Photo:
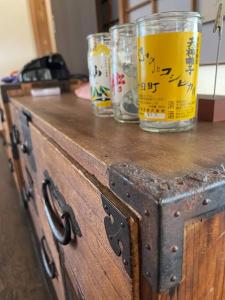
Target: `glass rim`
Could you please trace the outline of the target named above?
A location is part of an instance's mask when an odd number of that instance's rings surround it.
[[[89,39],[93,37],[101,37],[110,38],[110,33],[108,32],[103,32],[99,33],[96,33],[90,34],[85,38]]]
[[[135,26],[136,24],[132,22],[128,23],[120,24],[113,25],[115,26],[110,27],[109,31],[110,33],[114,30],[116,29],[120,29],[131,26]]]
[[[202,19],[202,18],[199,12],[193,11],[167,11],[165,12],[155,13],[151,15],[142,17],[137,19],[136,22],[137,23],[141,23],[145,21],[160,21],[160,18],[169,18],[176,17],[180,18],[185,17],[189,17],[191,18],[196,17],[200,19]]]

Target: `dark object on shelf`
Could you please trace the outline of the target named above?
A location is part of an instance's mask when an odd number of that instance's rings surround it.
[[[215,96],[214,100],[212,95],[198,95],[198,120],[201,121],[207,121],[212,122],[225,121],[225,96]]]
[[[24,66],[20,74],[19,75],[19,81],[24,83],[27,82],[57,80],[66,80],[70,79],[70,73],[63,58],[60,54],[52,54],[50,55],[44,56],[40,58],[36,59],[33,60]]]

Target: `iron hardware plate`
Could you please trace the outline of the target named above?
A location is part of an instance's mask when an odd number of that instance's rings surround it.
[[[2,108],[0,108],[0,120],[2,124],[5,120],[4,112]]]
[[[134,208],[141,216],[140,229],[141,227],[141,270],[143,275],[150,284],[154,290],[160,293],[170,289],[178,285],[182,279],[183,250],[184,234],[184,226],[190,219],[207,218],[218,212],[225,210],[225,170],[223,166],[217,168],[211,169],[204,173],[193,173],[180,177],[169,180],[165,180],[154,175],[130,163],[120,163],[109,168],[109,181],[110,187],[114,194]]]
[[[125,268],[130,277],[131,275],[131,247],[130,230],[127,218],[102,194],[102,201],[103,207],[107,215],[104,219],[104,223],[107,237],[111,246],[113,250],[117,256],[121,256]]]
[[[62,215],[67,213],[69,216],[70,217],[72,230],[74,235],[77,236],[81,237],[82,235],[79,224],[78,223],[75,216],[74,212],[70,206],[66,203],[65,199],[57,187],[54,183],[52,179],[49,175],[47,170],[45,170],[44,173],[44,178],[48,180],[49,183],[48,186],[52,196],[52,200],[57,202],[60,208]]]
[[[8,164],[10,172],[13,173],[14,172],[14,168],[13,163],[11,158],[8,159]]]
[[[35,194],[34,189],[34,184],[33,179],[27,167],[25,167],[26,175],[27,179],[25,187],[25,196],[28,203],[31,199],[33,202],[34,208],[37,215],[38,215],[38,209],[37,207]]]
[[[12,132],[10,132],[11,147],[12,151],[12,155],[14,160],[18,160],[19,158],[19,153],[17,143],[15,143],[15,140],[14,140]]]
[[[33,154],[32,140],[31,137],[30,131],[29,124],[32,120],[32,118],[30,112],[23,110],[20,114],[20,118],[22,131],[24,140],[24,144],[23,142],[22,147],[25,146],[26,148],[26,152],[23,152],[27,154],[27,155],[29,163],[33,171],[36,172],[36,165],[35,158]]]
[[[12,125],[12,139],[14,144],[18,145],[20,142],[20,134],[18,128],[17,129],[16,125]]]

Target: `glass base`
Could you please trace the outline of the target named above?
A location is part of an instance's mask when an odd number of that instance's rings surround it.
[[[168,132],[181,132],[191,130],[195,125],[195,119],[191,119],[189,120],[174,122],[160,122],[144,121],[140,121],[140,126],[143,130],[151,132],[159,133]]]
[[[122,123],[123,123],[138,124],[139,122],[139,120],[129,120],[119,119],[114,116],[114,118],[117,122]]]
[[[93,107],[95,115],[98,117],[113,117],[113,112],[112,107],[94,107],[96,106]]]
[[[115,120],[121,123],[139,123],[139,119],[137,115],[133,115],[124,113],[122,113],[119,106],[114,106],[113,108],[113,112],[114,118]]]

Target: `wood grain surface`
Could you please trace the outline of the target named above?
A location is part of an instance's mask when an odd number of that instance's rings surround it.
[[[86,299],[134,299],[139,299],[139,269],[137,219],[133,213],[118,203],[116,206],[126,215],[129,221],[131,230],[132,242],[131,248],[132,252],[132,278],[129,277],[124,267],[122,259],[115,254],[108,241],[104,224],[104,219],[106,215],[102,203],[101,196],[102,192],[111,201],[117,201],[114,196],[105,190],[101,190],[99,183],[90,180],[68,159],[61,154],[55,146],[48,141],[35,127],[30,124],[32,139],[34,142],[34,153],[39,167],[37,172],[38,182],[38,186],[41,193],[41,184],[44,178],[43,174],[46,169],[68,204],[73,210],[81,231],[82,235],[63,248],[66,264],[70,264],[73,274],[72,282],[78,282]]]
[[[130,124],[119,124],[111,118],[98,118],[93,115],[90,103],[89,101],[77,98],[71,94],[65,94],[60,96],[35,98],[30,96],[19,98],[14,98],[13,103],[19,107],[25,107],[31,111],[33,118],[33,123],[45,132],[71,156],[75,159],[92,174],[94,174],[103,184],[108,185],[107,170],[108,166],[121,162],[131,162],[149,171],[157,176],[165,178],[171,178],[185,175],[191,172],[201,171],[219,165],[225,161],[225,139],[220,138],[224,135],[225,126],[225,122],[220,122],[215,124],[203,122],[198,123],[196,128],[191,131],[183,133],[172,133],[162,134],[148,133],[141,130],[138,125]]]
[[[124,270],[120,258],[116,257],[109,245],[104,232],[103,221],[105,213],[101,205],[100,194],[105,192],[119,207],[124,205],[105,188],[109,185],[108,170],[110,166],[125,162],[136,165],[159,179],[172,180],[179,176],[183,176],[196,172],[203,173],[211,168],[224,168],[225,158],[225,142],[224,137],[225,121],[216,124],[199,122],[194,130],[184,133],[160,134],[152,134],[144,132],[136,125],[118,124],[111,118],[98,118],[93,115],[89,101],[77,98],[69,93],[60,96],[35,98],[29,96],[12,99],[12,104],[19,109],[28,109],[32,115],[31,133],[34,144],[34,153],[37,160],[38,169],[37,176],[37,188],[41,188],[44,170],[47,170],[67,202],[73,209],[81,229],[83,237],[77,239],[77,243],[65,247],[65,265],[70,266],[71,282],[78,282],[83,294],[89,299],[108,299],[108,294],[113,299],[138,299],[139,295],[133,292],[140,290],[138,285],[141,281],[142,290],[141,299],[147,300],[198,300],[223,299],[225,294],[224,282],[224,233],[225,229],[224,212],[218,212],[213,216],[203,216],[208,219],[195,218],[185,224],[183,266],[182,279],[179,285],[162,294],[155,293],[143,278],[139,279],[138,275],[139,267],[135,272],[135,280],[130,280]],[[139,219],[142,227],[143,216],[131,212],[130,216],[136,223],[136,215]],[[133,244],[137,246],[137,226],[134,226],[133,233],[134,237]],[[138,266],[139,251],[134,249],[135,266]],[[175,188],[174,193],[185,193],[181,188]],[[148,227],[150,237],[154,236],[155,231]],[[194,177],[194,182],[202,182],[200,177]],[[188,188],[195,188],[193,182]],[[137,199],[140,206],[143,199]],[[136,175],[129,174],[128,179]],[[130,212],[128,204],[126,210]],[[163,191],[166,188],[160,185]],[[141,179],[137,176],[137,182]]]
[[[4,103],[3,108],[4,106],[4,111],[5,121],[3,124],[3,136],[5,148],[5,151],[9,160],[11,160],[13,165],[13,174],[18,192],[20,193],[21,189],[23,185],[23,179],[21,167],[19,161],[14,159],[12,149],[12,145],[10,136],[10,132],[12,129],[13,120],[12,119],[14,116],[14,114],[9,103]]]
[[[225,241],[225,212],[222,212],[207,219],[203,219],[199,218],[186,225],[185,234],[185,239],[183,273],[183,279],[179,286],[161,295],[156,295],[152,294],[150,298],[152,300],[221,300],[225,299],[225,257],[224,253]]]

